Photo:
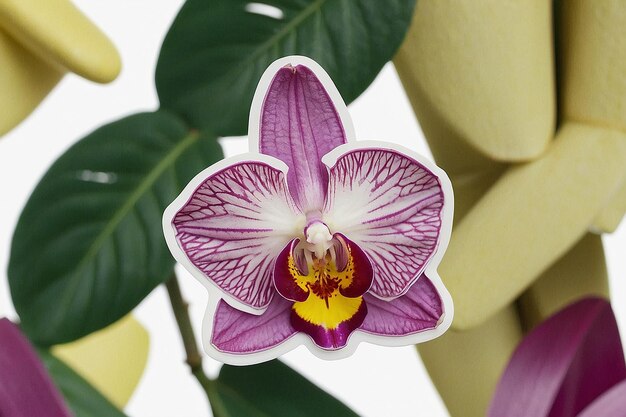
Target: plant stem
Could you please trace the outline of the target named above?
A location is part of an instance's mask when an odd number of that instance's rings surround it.
[[[199,350],[188,311],[188,304],[183,298],[176,274],[174,272],[171,278],[165,283],[173,311],[183,342],[186,354],[186,362],[189,366],[192,374],[201,386],[205,392],[213,410],[214,416],[222,415],[212,404],[212,397],[215,392],[214,381],[208,378],[203,369],[202,362],[202,356]]]

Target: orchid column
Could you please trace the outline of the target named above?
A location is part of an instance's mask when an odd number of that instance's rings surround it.
[[[215,164],[196,176],[164,213],[164,230],[171,252],[211,293],[204,323],[204,347],[211,356],[226,363],[245,364],[268,360],[303,344],[319,357],[333,359],[350,355],[361,341],[393,346],[419,343],[441,335],[450,325],[453,313],[451,300],[436,271],[450,236],[453,204],[451,186],[445,173],[433,164],[407,149],[381,142],[356,142],[346,107],[327,74],[312,60],[302,57],[287,57],[274,62],[263,75],[253,101],[250,119],[250,152]]]

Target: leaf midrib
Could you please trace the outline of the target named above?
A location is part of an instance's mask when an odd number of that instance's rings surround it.
[[[273,35],[266,41],[260,45],[258,49],[245,61],[243,67],[257,59],[260,55],[270,49],[274,44],[279,42],[283,38],[285,37],[301,23],[316,12],[319,11],[328,0],[316,0],[304,9],[298,14],[279,31]]]
[[[81,272],[101,248],[103,244],[111,235],[140,199],[166,170],[175,163],[179,156],[195,142],[201,136],[196,132],[190,132],[157,164],[148,173],[141,182],[137,186],[126,201],[115,213],[90,246],[73,271],[62,302],[58,304],[62,307],[58,311],[64,314],[57,314],[57,318],[64,317],[70,307],[69,301],[73,298],[78,288],[80,282]]]
[[[330,0],[317,0],[306,7],[276,33],[269,38],[264,42],[251,54],[244,60],[234,65],[234,70],[225,72],[222,75],[215,78],[212,83],[215,83],[218,79],[225,83],[228,80],[237,78],[260,56],[265,53],[289,34],[303,22],[315,13],[321,10],[323,5]]]

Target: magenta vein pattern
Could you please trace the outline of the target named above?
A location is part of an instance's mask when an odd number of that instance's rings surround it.
[[[296,222],[295,206],[287,190],[284,173],[262,162],[253,161],[236,164],[212,175],[199,186],[185,206],[178,212],[173,221],[179,243],[193,264],[229,294],[247,305],[260,309],[267,307],[274,292],[271,282],[273,260],[293,236],[292,228]]]
[[[336,164],[330,171],[330,187],[325,210],[330,223],[342,227],[340,231],[357,244],[366,252],[374,266],[374,279],[371,292],[382,298],[391,298],[404,294],[424,270],[437,246],[441,224],[441,213],[444,201],[444,195],[438,179],[431,171],[413,159],[391,150],[364,149],[350,152],[339,158]]]

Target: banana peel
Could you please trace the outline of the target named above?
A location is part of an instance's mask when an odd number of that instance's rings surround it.
[[[67,72],[73,72],[87,79],[101,83],[107,83],[116,78],[121,68],[120,56],[111,41],[83,14],[68,0],[2,0],[0,4],[0,61],[3,65],[0,69],[0,101],[3,105],[3,113],[0,119],[0,136],[9,131],[29,114]]]

